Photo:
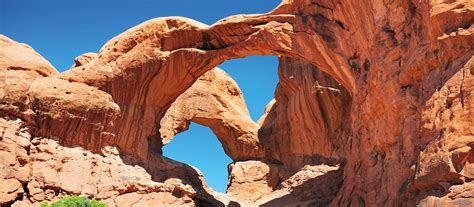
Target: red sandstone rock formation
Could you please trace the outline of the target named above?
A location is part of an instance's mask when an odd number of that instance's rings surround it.
[[[161,127],[160,132],[163,144],[167,144],[174,136],[184,130],[187,130],[191,121],[211,128],[223,145],[225,153],[229,155],[234,160],[258,159],[263,156],[263,152],[259,149],[259,145],[257,137],[259,126],[253,122],[250,116],[241,92],[236,83],[223,71],[217,68],[214,68],[197,79],[195,83],[174,101],[160,122]]]
[[[269,109],[265,118],[261,119],[261,127],[259,131],[259,139],[267,153],[269,159],[283,163],[286,167],[292,167],[298,170],[305,164],[336,163],[344,158],[344,146],[349,135],[350,128],[349,116],[351,104],[351,98],[347,90],[327,75],[323,73],[310,63],[302,60],[292,58],[280,57],[279,74],[280,81],[275,93],[275,103]]]
[[[43,76],[49,76],[58,73],[54,67],[45,59],[28,45],[15,42],[7,37],[0,34],[0,48],[3,48],[0,52],[0,63],[2,70],[23,71],[34,71],[38,73]]]
[[[272,12],[260,15],[233,16],[208,26],[189,19],[174,17],[153,19],[134,27],[109,41],[96,55],[88,54],[76,58],[73,68],[60,74],[43,58],[30,48],[2,36],[0,48],[0,115],[1,179],[0,204],[23,205],[56,198],[63,194],[83,194],[100,198],[117,205],[160,203],[164,205],[199,205],[204,206],[243,203],[264,205],[399,206],[473,205],[474,201],[473,179],[474,147],[474,2],[467,0],[441,1],[385,1],[285,0]],[[211,127],[235,162],[230,169],[229,200],[215,196],[207,189],[198,171],[186,165],[161,157],[161,147],[176,133],[185,128],[190,120]],[[280,55],[280,82],[273,102],[257,126],[249,118],[239,92],[209,91],[199,87],[224,83],[231,78],[205,74],[226,60],[250,55]],[[69,165],[75,161],[83,167],[76,175]],[[193,101],[193,94],[201,94],[197,101],[209,103],[205,108]],[[230,90],[238,88],[233,83],[227,85]],[[70,179],[81,174],[84,180]],[[220,110],[219,114],[211,114],[212,110]],[[186,107],[190,113],[181,110]]]
[[[135,165],[131,165],[133,158],[121,156],[118,150],[112,147],[103,148],[102,154],[96,154],[79,147],[69,148],[59,145],[57,140],[46,138],[32,137],[28,127],[22,126],[26,124],[20,120],[10,120],[1,118],[0,127],[2,135],[1,156],[3,165],[9,167],[2,171],[2,191],[0,195],[2,205],[23,198],[13,204],[15,206],[28,206],[40,201],[51,200],[66,194],[78,194],[90,196],[103,200],[111,206],[129,206],[129,204],[144,205],[149,204],[160,205],[193,206],[193,199],[197,194],[191,186],[182,184],[179,180],[170,179],[163,183],[153,181],[149,173],[142,167]]]

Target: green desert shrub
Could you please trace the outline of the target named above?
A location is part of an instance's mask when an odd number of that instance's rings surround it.
[[[90,200],[89,198],[82,196],[66,196],[56,201],[51,204],[46,203],[48,202],[43,202],[41,203],[41,207],[107,207],[107,205],[106,204],[101,202],[94,199]]]

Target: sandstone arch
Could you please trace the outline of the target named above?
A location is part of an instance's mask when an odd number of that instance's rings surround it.
[[[460,200],[472,201],[472,197],[456,197],[463,188],[472,193],[472,150],[473,84],[474,6],[470,1],[336,1],[286,0],[269,14],[230,17],[209,26],[184,18],[162,18],[151,20],[131,29],[108,42],[91,61],[61,74],[45,73],[37,68],[25,67],[14,73],[15,68],[2,67],[2,78],[21,78],[21,84],[17,85],[4,81],[3,94],[16,94],[11,96],[2,96],[2,115],[12,116],[37,129],[31,134],[58,139],[63,146],[79,145],[96,152],[109,145],[115,145],[125,154],[140,160],[156,170],[161,168],[152,162],[160,157],[156,154],[162,145],[159,133],[160,121],[174,100],[188,88],[200,76],[225,60],[250,55],[273,55],[284,56],[283,61],[302,61],[303,68],[316,67],[327,74],[343,86],[351,100],[349,115],[339,119],[328,121],[342,126],[341,140],[327,140],[324,135],[324,143],[334,149],[296,147],[304,155],[315,155],[344,160],[344,181],[336,198],[331,201],[331,205],[380,206],[411,205],[419,201],[446,204]],[[281,158],[281,153],[286,153],[267,140],[262,142],[266,157],[285,163],[292,163]],[[444,197],[426,197],[431,190],[435,190],[440,186],[445,187]]]
[[[164,144],[168,143],[176,134],[188,129],[190,122],[194,122],[210,128],[218,138],[224,148],[224,151],[234,160],[241,160],[258,159],[263,157],[263,151],[259,148],[258,137],[257,137],[259,126],[251,119],[243,97],[242,93],[234,80],[229,77],[224,71],[218,68],[214,68],[198,78],[197,81],[174,101],[160,122],[160,134]]]
[[[320,20],[321,16],[311,19],[306,18],[307,14],[302,16],[293,14],[301,12],[301,8],[285,1],[278,8],[265,15],[237,16],[225,19],[209,27],[185,18],[160,18],[148,21],[127,31],[108,42],[100,51],[97,58],[86,64],[63,73],[58,77],[73,82],[80,82],[97,87],[111,95],[120,108],[120,118],[114,120],[114,126],[129,125],[139,125],[143,128],[123,127],[114,127],[97,130],[93,129],[85,129],[81,131],[96,131],[101,133],[92,135],[92,139],[102,143],[97,146],[112,144],[120,146],[128,146],[132,143],[138,143],[137,148],[131,149],[121,147],[142,158],[148,156],[146,138],[156,137],[158,132],[156,126],[173,100],[188,87],[199,76],[227,59],[253,55],[283,55],[299,57],[317,65],[322,70],[330,74],[352,92],[354,91],[354,77],[343,55],[328,50],[335,46],[336,32],[347,32],[336,21],[327,21],[323,17],[325,34],[318,34],[319,26],[305,22]],[[67,135],[63,132],[50,132],[61,137],[68,143]],[[317,10],[318,6],[313,4],[307,4]],[[308,48],[320,48],[315,51]],[[121,83],[131,80],[125,85]],[[327,42],[323,38],[332,40]],[[352,54],[346,54],[347,58]],[[172,74],[173,78],[167,78]]]

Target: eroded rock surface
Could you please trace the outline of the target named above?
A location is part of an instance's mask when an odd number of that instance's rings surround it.
[[[294,168],[293,173],[308,164],[319,164],[323,162],[336,163],[344,158],[344,145],[347,141],[350,129],[350,122],[348,122],[351,104],[351,99],[347,90],[326,74],[320,71],[317,67],[306,61],[294,58],[280,57],[279,74],[280,82],[276,90],[274,103],[268,106],[264,117],[260,118],[261,126],[259,133],[259,139],[265,151],[268,159],[283,163],[288,168]]]
[[[299,171],[283,181],[277,186],[276,190],[257,200],[255,204],[259,206],[318,206],[328,206],[339,190],[340,186],[342,183],[342,170],[337,166],[330,166],[322,164],[323,165],[306,165]]]
[[[2,70],[25,71],[34,71],[43,76],[49,76],[54,75],[58,73],[54,67],[44,58],[33,49],[33,48],[26,44],[16,42],[5,36],[0,34],[0,66]]]
[[[188,129],[190,122],[194,122],[209,127],[216,135],[222,144],[226,153],[234,160],[242,160],[255,159],[263,157],[263,152],[259,147],[259,141],[257,137],[259,126],[251,119],[242,94],[235,81],[228,76],[225,72],[218,68],[214,68],[197,79],[195,83],[175,100],[160,122],[160,132],[163,144],[167,144],[174,136],[184,130]]]
[[[111,205],[128,206],[132,203],[139,205],[148,202],[157,205],[172,205],[179,206],[184,205],[193,206],[196,193],[192,187],[184,184],[178,179],[171,179],[162,183],[153,181],[151,175],[142,167],[133,164],[133,158],[123,157],[115,147],[104,147],[102,155],[92,153],[79,147],[69,148],[59,145],[57,141],[50,138],[32,137],[30,130],[20,119],[12,120],[0,118],[0,129],[2,136],[1,149],[1,161],[2,169],[1,174],[2,188],[0,203],[5,204],[11,204],[17,206],[33,205],[45,200],[53,200],[68,194],[86,195],[102,200]],[[146,199],[140,198],[146,195]]]
[[[234,163],[229,166],[229,185],[227,191],[228,195],[232,198],[243,203],[247,204],[251,204],[255,201],[266,195],[270,194],[279,182],[278,177],[278,167],[271,165],[258,161],[246,161],[244,162],[238,162]]]
[[[0,52],[1,177],[0,204],[28,205],[43,200],[54,199],[63,194],[82,194],[98,197],[114,205],[143,205],[160,202],[164,205],[188,205],[215,206],[258,203],[264,205],[401,206],[472,205],[474,201],[472,186],[473,179],[474,107],[474,2],[467,0],[439,1],[352,1],[284,0],[274,11],[259,15],[240,15],[226,18],[210,26],[186,18],[172,17],[152,19],[128,30],[107,42],[97,54],[86,54],[76,58],[73,68],[60,74],[43,58],[31,48],[1,36]],[[235,162],[230,169],[231,177],[229,189],[235,200],[219,201],[206,187],[199,172],[189,166],[161,157],[161,147],[179,131],[185,129],[190,120],[211,127]],[[275,101],[270,104],[258,125],[249,118],[239,90],[227,77],[220,77],[214,68],[224,61],[250,55],[278,55],[280,83],[275,94]],[[254,197],[245,197],[239,189],[256,189]],[[73,161],[83,167],[75,173],[71,167]],[[219,87],[220,91],[210,91],[202,87]],[[70,178],[81,174],[84,179],[79,181]],[[327,191],[309,186],[327,186]]]

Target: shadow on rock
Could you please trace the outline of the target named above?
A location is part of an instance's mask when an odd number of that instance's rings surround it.
[[[287,194],[277,198],[273,199],[262,204],[260,206],[264,207],[285,206],[289,205],[308,206],[327,206],[333,199],[338,192],[342,183],[343,179],[343,169],[338,169],[340,170],[335,170],[308,180],[305,182],[295,187]]]

